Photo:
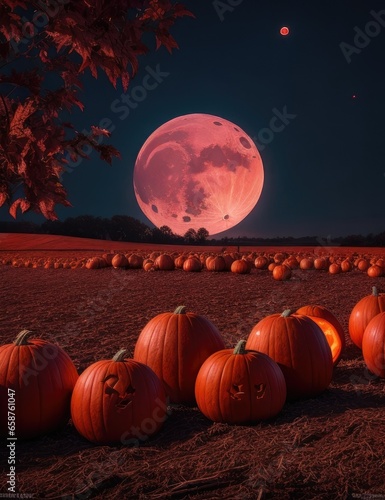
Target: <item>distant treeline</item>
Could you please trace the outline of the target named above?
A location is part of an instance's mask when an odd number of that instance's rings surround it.
[[[378,234],[358,235],[350,235],[345,237],[325,238],[319,236],[262,238],[250,237],[224,237],[220,239],[210,238],[208,232],[204,227],[197,230],[189,228],[184,235],[175,235],[167,225],[159,228],[151,228],[133,217],[122,215],[116,215],[110,218],[104,218],[87,215],[67,218],[63,221],[46,221],[39,225],[35,223],[22,221],[0,222],[0,233],[18,233],[49,234],[119,241],[167,244],[195,244],[251,246],[340,246],[385,247],[385,231]]]

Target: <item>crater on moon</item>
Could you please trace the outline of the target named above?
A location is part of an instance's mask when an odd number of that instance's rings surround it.
[[[204,114],[190,114],[175,118],[162,125],[151,134],[142,146],[135,164],[133,180],[136,199],[143,212],[156,227],[169,226],[174,233],[183,235],[189,227],[197,230],[203,227],[213,236],[236,225],[251,212],[259,200],[263,186],[264,178],[263,164],[259,152],[252,139],[237,125],[225,119],[216,116]]]

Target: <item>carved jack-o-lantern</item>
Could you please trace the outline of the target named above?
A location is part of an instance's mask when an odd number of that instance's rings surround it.
[[[246,341],[241,340],[234,349],[226,349],[218,351],[210,356],[203,364],[200,369],[196,380],[195,391],[196,400],[199,408],[204,415],[215,422],[225,422],[231,424],[249,423],[274,417],[281,411],[286,399],[286,383],[282,372],[277,363],[266,355],[258,352],[245,350]]]
[[[91,365],[80,375],[73,392],[71,402],[71,413],[73,424],[81,435],[91,441],[99,443],[119,442],[126,444],[134,440],[139,441],[146,439],[160,429],[167,415],[166,395],[162,383],[152,369],[142,363],[129,359],[124,359],[125,350],[120,350],[112,360],[102,360]]]

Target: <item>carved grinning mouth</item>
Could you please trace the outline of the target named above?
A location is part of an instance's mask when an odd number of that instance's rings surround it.
[[[246,393],[241,389],[243,389],[243,385],[232,384],[232,388],[229,392],[232,399],[241,400],[243,395]],[[263,398],[265,394],[266,388],[266,384],[262,383],[254,385],[254,387],[256,391],[256,398],[259,399]]]

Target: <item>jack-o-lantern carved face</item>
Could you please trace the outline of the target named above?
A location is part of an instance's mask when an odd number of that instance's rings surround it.
[[[71,402],[71,415],[73,424],[79,433],[84,437],[95,443],[117,443],[124,444],[139,440],[144,440],[159,430],[166,418],[167,406],[167,399],[162,382],[148,366],[142,363],[126,358],[126,350],[120,349],[111,360],[104,360],[98,361],[86,368],[79,378],[73,390]]]
[[[121,410],[125,409],[128,405],[132,403],[135,392],[135,388],[130,384],[125,387],[124,383],[119,379],[117,375],[109,374],[102,381],[105,385],[104,393],[108,395],[117,394],[117,400],[116,407]]]

